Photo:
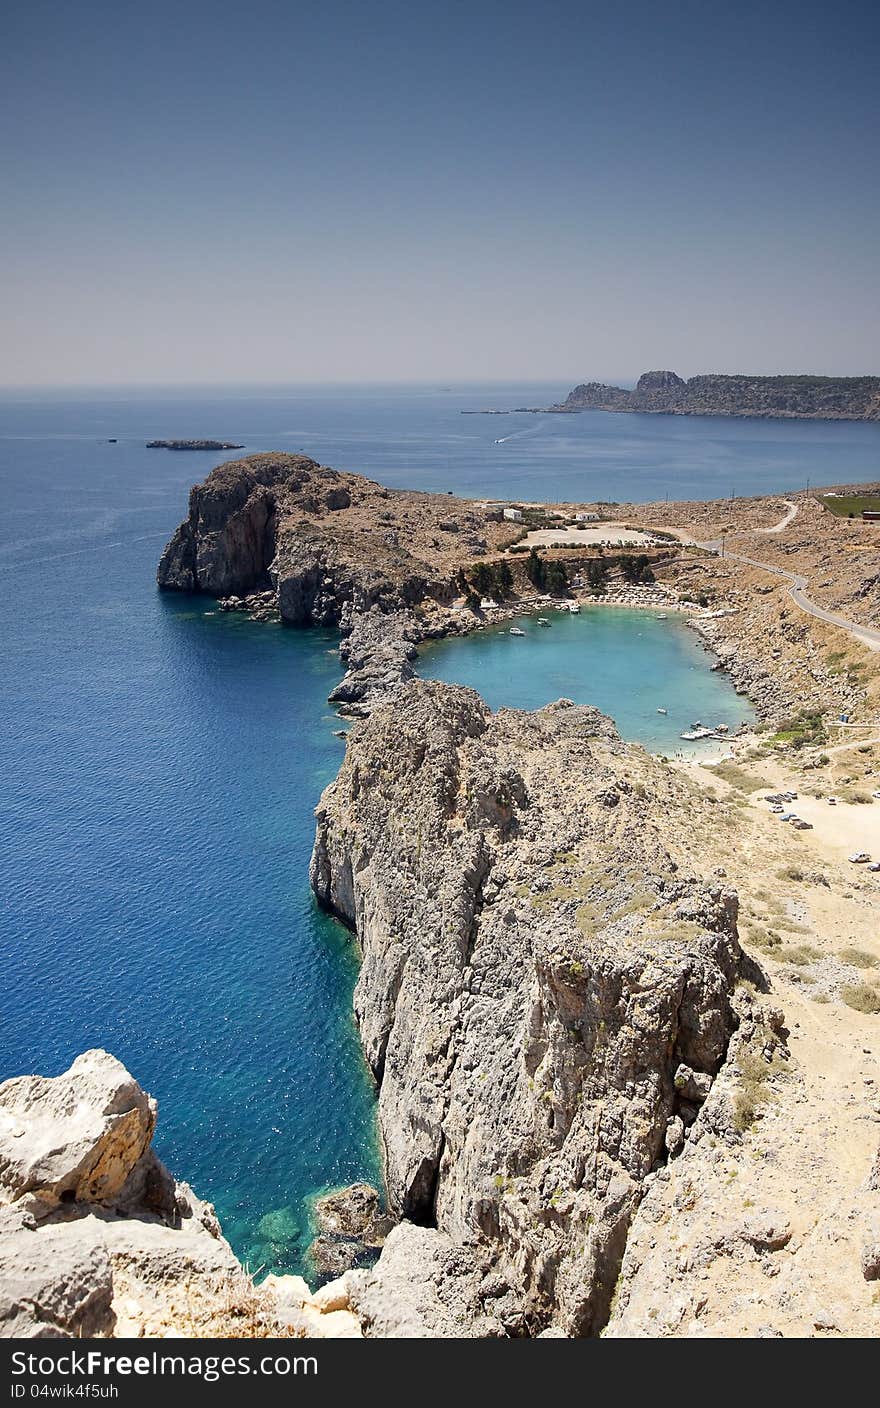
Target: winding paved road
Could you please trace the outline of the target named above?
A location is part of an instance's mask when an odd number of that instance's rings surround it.
[[[723,539],[698,544],[704,549],[752,566],[781,578],[788,583],[789,594],[796,605],[812,616],[843,630],[875,651],[880,650],[880,630],[856,624],[841,616],[816,605],[806,594],[808,578],[779,567],[730,551]]]

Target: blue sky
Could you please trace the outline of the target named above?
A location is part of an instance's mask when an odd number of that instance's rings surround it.
[[[0,59],[2,230],[0,383],[455,379],[610,379],[636,376],[642,369],[878,372],[880,208],[877,132],[880,127],[880,7],[863,3],[628,3],[391,3],[156,0],[148,6],[11,0]]]

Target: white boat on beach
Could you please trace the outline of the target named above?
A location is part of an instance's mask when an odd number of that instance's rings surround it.
[[[696,726],[691,731],[680,733],[681,739],[688,741],[698,741],[713,738],[713,739],[719,736],[714,729],[707,728],[700,726]]]

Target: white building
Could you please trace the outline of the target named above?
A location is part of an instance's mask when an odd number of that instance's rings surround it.
[[[510,521],[518,522],[522,521],[523,515],[521,510],[514,508],[504,508],[503,513],[504,519]]]
[[[599,514],[596,512],[578,512],[575,516],[575,522],[595,522],[599,521]]]

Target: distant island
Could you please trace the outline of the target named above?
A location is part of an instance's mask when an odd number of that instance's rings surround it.
[[[243,448],[239,443],[208,439],[159,439],[146,442],[146,448],[160,448],[179,451],[219,451]]]
[[[684,380],[673,371],[649,371],[640,377],[634,390],[592,382],[576,386],[563,403],[549,407],[549,411],[565,413],[586,410],[624,411],[660,414],[859,420],[880,420],[880,376],[836,377],[808,375],[700,375]]]

